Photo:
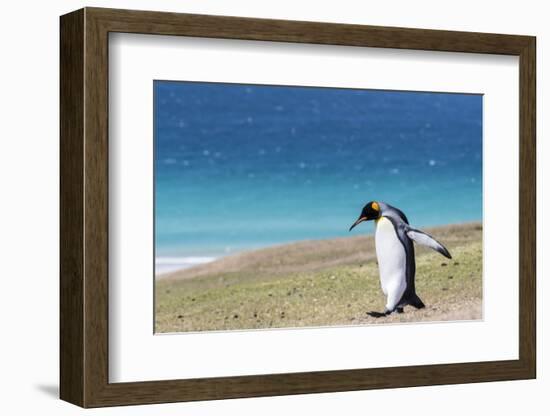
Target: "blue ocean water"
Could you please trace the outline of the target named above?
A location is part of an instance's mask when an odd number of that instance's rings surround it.
[[[363,205],[370,200],[384,201],[402,209],[414,225],[423,226],[463,222],[482,219],[482,95],[477,95],[272,86],[208,83],[155,81],[155,238],[157,258],[199,258],[216,257],[244,250],[305,239],[322,239],[349,235],[348,228],[356,219]],[[359,232],[372,232],[372,225],[362,228]]]

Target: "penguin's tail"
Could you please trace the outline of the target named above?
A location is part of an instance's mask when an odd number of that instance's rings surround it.
[[[420,309],[425,308],[425,305],[419,297],[415,294],[413,294],[408,300],[408,304],[416,308],[416,309]]]

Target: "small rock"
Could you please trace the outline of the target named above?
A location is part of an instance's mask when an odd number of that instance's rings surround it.
[[[238,319],[239,317],[239,315],[238,314],[234,314],[233,317],[234,319]]]
[[[193,302],[197,299],[194,298],[192,298],[191,301]]]
[[[182,319],[183,317],[183,315],[178,315],[177,317],[178,319]]]
[[[442,264],[441,262],[441,267],[446,267],[447,265],[447,263],[443,262]]]
[[[332,275],[330,277],[331,280],[335,280],[336,278],[336,276]]]
[[[254,313],[253,316],[255,318],[257,318],[257,313]]]

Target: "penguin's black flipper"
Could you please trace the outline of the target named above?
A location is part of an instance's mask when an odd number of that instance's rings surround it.
[[[406,227],[406,233],[409,238],[419,244],[429,247],[438,252],[447,258],[451,259],[452,257],[448,250],[438,241],[428,234],[422,231],[415,229],[411,227]]]

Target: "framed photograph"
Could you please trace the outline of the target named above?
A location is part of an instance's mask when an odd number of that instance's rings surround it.
[[[525,379],[536,378],[536,346],[535,37],[108,9],[84,8],[61,17],[61,213],[60,398],[83,407],[93,407]]]

